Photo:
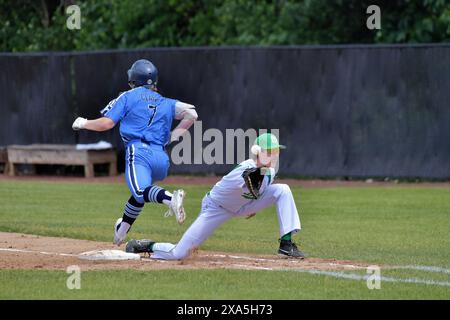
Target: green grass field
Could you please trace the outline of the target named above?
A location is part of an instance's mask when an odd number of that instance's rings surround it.
[[[63,271],[27,270],[0,270],[0,299],[7,299],[208,299],[450,299],[450,286],[441,284],[450,282],[450,273],[395,269],[382,271],[382,276],[397,279],[423,279],[440,283],[440,285],[382,281],[381,290],[368,290],[365,281],[342,279],[327,275],[285,271],[203,270],[181,271],[173,270],[143,271],[131,270],[109,271],[83,271],[81,290],[68,290],[64,282],[68,275]],[[450,191],[442,188],[414,188],[400,187],[378,188],[293,189],[304,230],[295,239],[310,257],[352,260],[391,265],[424,265],[450,269]],[[129,195],[125,184],[111,184],[10,181],[0,181],[0,231],[105,241],[111,241],[113,225]],[[278,228],[275,207],[259,213],[253,220],[234,219],[222,226],[201,248],[206,250],[274,254],[277,248]],[[209,186],[182,186],[189,194],[185,206],[188,216],[184,226],[178,226],[174,218],[163,218],[164,208],[156,205],[147,205],[132,230],[132,237],[176,242],[198,214],[202,197],[209,190]],[[166,186],[169,190],[179,186]]]

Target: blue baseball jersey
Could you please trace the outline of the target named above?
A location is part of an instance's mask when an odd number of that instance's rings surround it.
[[[125,145],[134,140],[142,140],[146,142],[165,146],[169,141],[172,124],[175,113],[175,104],[177,100],[164,97],[158,93],[144,87],[138,87],[122,93],[117,98],[112,100],[101,112],[102,116],[107,117],[113,120],[115,124],[120,123],[120,133]]]

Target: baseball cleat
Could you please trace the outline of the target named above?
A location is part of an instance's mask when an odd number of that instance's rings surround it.
[[[175,215],[176,219],[179,224],[182,224],[185,220],[186,216],[185,211],[183,205],[183,203],[185,195],[185,191],[181,189],[174,191],[169,208],[170,209],[166,212],[165,217]]]
[[[298,249],[295,243],[291,241],[281,240],[280,241],[280,246],[278,251],[278,255],[285,257],[289,257],[303,259],[307,256],[306,255]]]
[[[151,240],[144,239],[142,240],[138,240],[132,239],[127,243],[125,251],[129,253],[152,253],[152,247],[155,242]]]
[[[119,246],[125,239],[130,228],[129,227],[125,234],[119,234],[119,230],[122,222],[122,218],[119,218],[116,222],[114,228],[114,237],[113,244],[115,244]]]

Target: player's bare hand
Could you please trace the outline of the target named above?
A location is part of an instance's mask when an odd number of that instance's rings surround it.
[[[80,117],[79,117],[73,122],[72,127],[73,130],[77,130],[84,129],[85,125],[86,125],[87,119]]]
[[[255,216],[257,214],[255,213],[250,213],[252,214],[248,214],[245,219],[249,219]]]

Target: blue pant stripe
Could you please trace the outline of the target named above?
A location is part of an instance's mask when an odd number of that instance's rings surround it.
[[[135,207],[131,205],[128,203],[127,202],[126,206],[130,211],[135,212],[141,212],[142,210],[142,206],[141,208]]]
[[[150,201],[156,202],[155,195],[157,193],[158,189],[157,187],[153,187],[150,192],[150,196],[148,197],[152,200]]]
[[[150,193],[149,199],[150,198],[153,202],[157,202],[157,196],[160,191],[162,190],[164,190],[160,187],[154,186],[156,187],[153,187]]]
[[[140,213],[142,210],[142,208],[138,210],[136,210],[129,208],[126,204],[125,209],[127,210],[131,213]]]
[[[140,215],[135,215],[129,214],[129,213],[125,211],[124,214],[129,217],[133,219],[135,219]]]
[[[127,207],[126,209],[125,207],[124,212],[130,214],[128,215],[137,216],[142,212],[136,212],[130,211]]]
[[[143,192],[139,190],[139,189],[135,182],[134,167],[134,150],[133,145],[128,148],[129,155],[128,159],[129,165],[129,176],[132,187],[137,196],[142,196]]]
[[[124,212],[131,216],[139,216],[140,214],[140,212],[133,212],[126,209],[125,208]]]
[[[160,191],[164,189],[159,187],[157,191],[154,196],[155,199],[155,203],[157,200],[157,196]]]
[[[130,213],[125,211],[124,214],[129,217],[136,219],[139,215],[130,214]]]
[[[133,152],[132,171],[133,177],[137,192],[141,195],[143,195],[143,190],[140,189],[138,183],[138,181],[135,170],[135,165],[134,161],[135,157],[135,149],[134,145],[131,145],[132,150]]]
[[[150,198],[153,202],[153,196],[155,189],[154,185],[149,191],[149,200]]]

